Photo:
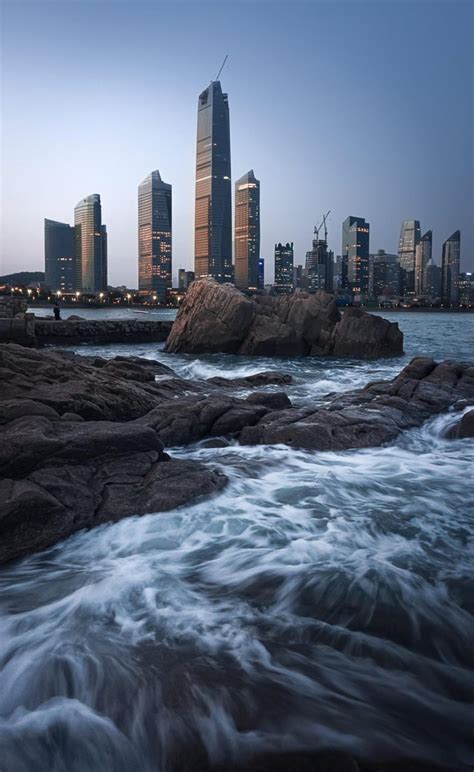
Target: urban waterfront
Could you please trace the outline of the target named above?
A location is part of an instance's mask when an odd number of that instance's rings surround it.
[[[341,452],[304,452],[280,446],[205,448],[200,445],[171,449],[173,456],[203,460],[224,470],[231,484],[215,498],[170,512],[133,518],[78,534],[48,550],[2,568],[0,573],[3,688],[0,698],[2,765],[17,772],[33,769],[117,770],[170,768],[189,753],[204,749],[215,764],[261,750],[337,748],[361,758],[415,758],[443,764],[468,764],[474,755],[470,705],[474,699],[472,582],[474,490],[472,441],[445,439],[444,432],[459,416],[447,413],[382,448]],[[405,356],[374,362],[164,354],[160,345],[80,347],[80,353],[111,357],[121,353],[157,358],[187,377],[238,376],[272,368],[292,373],[296,381],[287,391],[295,403],[324,401],[328,392],[346,391],[372,380],[392,377],[413,354],[464,360],[472,355],[473,316],[458,314],[416,314],[400,312],[395,317],[405,334]]]

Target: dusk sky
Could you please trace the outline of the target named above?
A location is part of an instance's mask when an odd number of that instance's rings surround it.
[[[103,1],[21,2],[2,3],[2,273],[23,270],[43,270],[43,218],[73,223],[73,207],[85,194],[100,193],[109,242],[109,283],[137,287],[137,186],[155,168],[173,188],[173,275],[179,267],[193,268],[194,179],[197,97],[217,72],[226,53],[230,56],[221,77],[222,89],[229,94],[233,181],[252,168],[261,183],[262,254],[266,260],[266,282],[273,280],[273,248],[276,241],[295,241],[295,263],[303,263],[315,226],[329,209],[329,242],[336,255],[341,251],[341,222],[349,215],[364,216],[371,224],[370,248],[396,252],[401,219],[419,218],[422,230],[433,229],[435,259],[439,262],[442,241],[461,228],[461,270],[474,269],[473,212],[473,4],[469,2],[278,2],[274,0],[219,2],[135,2]]]

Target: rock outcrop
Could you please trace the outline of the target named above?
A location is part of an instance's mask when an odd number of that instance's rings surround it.
[[[230,284],[220,284],[210,279],[199,279],[192,284],[181,305],[167,341],[166,348],[169,352],[208,353],[220,352],[267,356],[296,356],[301,355],[376,358],[403,354],[403,336],[397,324],[358,309],[348,309],[341,315],[332,296],[322,291],[311,294],[299,291],[287,296],[272,297],[266,296],[247,297]]]
[[[269,413],[253,426],[246,427],[240,434],[239,440],[243,444],[275,444],[282,443],[293,447],[320,450],[340,450],[378,446],[394,439],[404,430],[420,426],[429,418],[452,407],[462,407],[474,401],[474,365],[446,361],[438,364],[431,359],[419,357],[412,360],[393,380],[371,383],[362,389],[337,396],[325,406],[296,408]]]
[[[447,436],[453,439],[459,439],[474,438],[474,410],[470,410],[469,412],[465,413],[461,419],[449,430]]]

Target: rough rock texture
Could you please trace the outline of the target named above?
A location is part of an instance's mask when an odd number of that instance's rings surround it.
[[[457,424],[450,429],[447,436],[454,439],[462,439],[474,437],[474,410],[471,410],[463,416]]]
[[[317,408],[310,406],[299,409],[293,408],[267,414],[256,425],[247,427],[240,433],[240,443],[245,444],[273,444],[282,443],[294,447],[321,450],[339,450],[377,446],[394,439],[403,430],[419,426],[429,418],[456,405],[474,401],[474,365],[446,361],[438,364],[431,359],[419,357],[412,360],[394,380],[372,383],[361,389],[338,396],[327,405]]]
[[[186,294],[168,338],[166,348],[170,352],[208,353],[218,352],[268,356],[342,356],[362,358],[376,358],[403,354],[403,336],[397,324],[357,309],[348,309],[341,315],[332,296],[320,290],[313,295],[303,292],[296,292],[291,295],[278,297],[262,296],[248,298],[230,284],[221,284],[209,279],[201,279],[194,282]]]
[[[77,316],[72,316],[65,320],[43,319],[35,318],[34,332],[38,345],[51,344],[63,345],[67,344],[125,342],[138,342],[161,341],[166,340],[172,325],[171,321],[129,318],[119,319],[105,319],[87,320]]]
[[[206,437],[237,436],[243,427],[254,424],[271,409],[257,400],[255,404],[228,395],[231,387],[245,388],[289,381],[289,377],[276,373],[232,381],[224,378],[225,394],[215,383],[185,381],[160,362],[134,357],[108,359],[78,356],[72,352],[39,350],[4,343],[0,348],[0,563],[52,544],[77,530],[130,515],[167,510],[220,490],[226,483],[225,475],[195,462],[170,459],[163,446],[184,444]]]

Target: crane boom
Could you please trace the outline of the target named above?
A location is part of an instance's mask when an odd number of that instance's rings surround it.
[[[228,57],[227,53],[220,68],[215,79],[215,81],[218,81],[222,71],[225,65],[228,58]]]

